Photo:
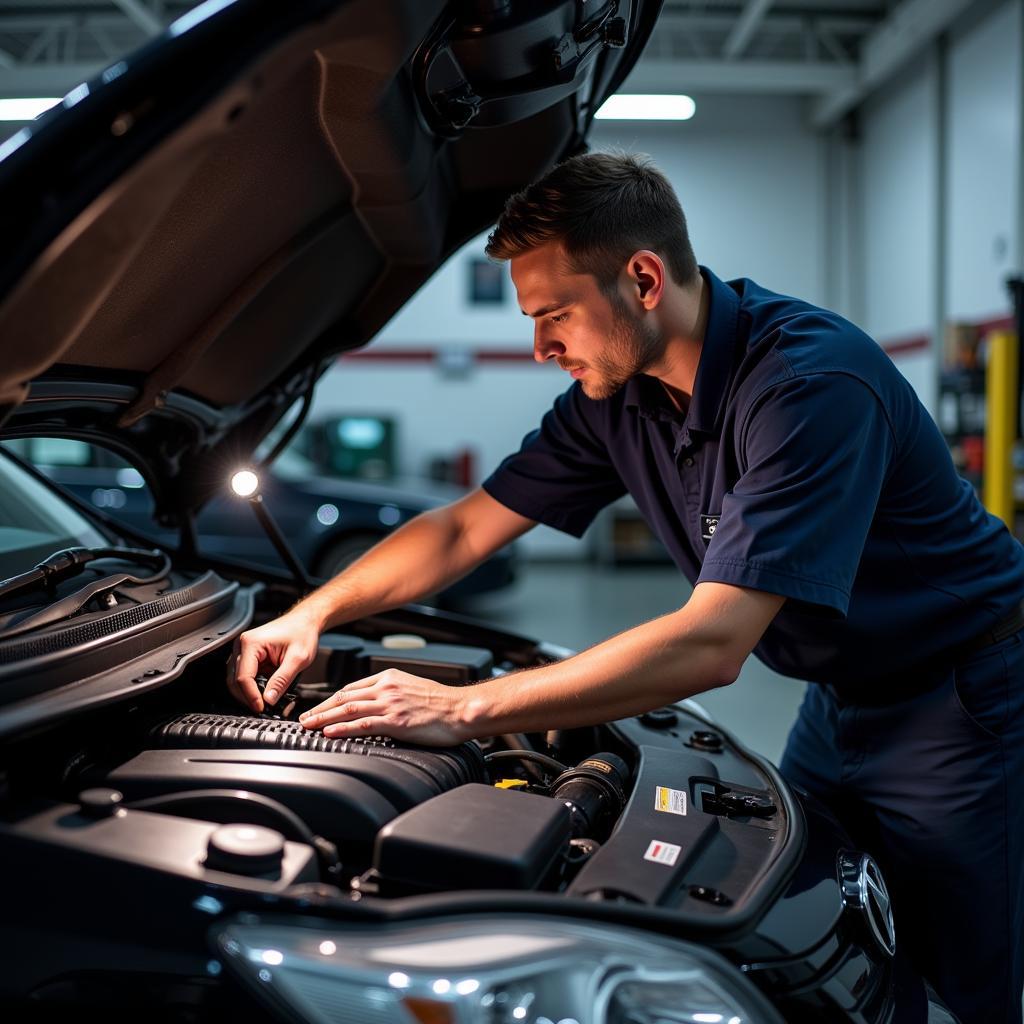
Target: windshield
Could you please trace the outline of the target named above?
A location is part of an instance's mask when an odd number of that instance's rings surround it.
[[[273,464],[273,473],[282,479],[294,481],[302,481],[318,474],[318,470],[315,464],[305,456],[290,447],[282,451]]]
[[[72,506],[0,451],[0,579],[5,579],[27,570],[47,556],[61,549],[74,546],[103,547],[110,542]]]

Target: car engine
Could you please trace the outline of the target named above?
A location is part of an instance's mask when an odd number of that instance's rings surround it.
[[[406,608],[355,622],[323,636],[317,657],[270,713],[246,714],[227,695],[231,643],[241,631],[284,611],[292,593],[257,581],[246,585],[209,572],[117,584],[103,598],[75,604],[82,585],[65,582],[0,622],[0,851],[7,876],[47,879],[47,885],[11,888],[0,925],[16,990],[54,999],[55,974],[70,977],[77,1005],[86,976],[106,993],[100,1004],[117,1002],[99,979],[116,977],[119,994],[126,963],[142,970],[155,954],[180,957],[180,971],[203,973],[208,915],[278,909],[389,919],[397,914],[475,910],[593,913],[718,944],[756,977],[798,992],[822,965],[808,966],[796,953],[833,946],[828,971],[849,960],[872,968],[854,981],[862,1004],[888,1000],[889,962],[866,912],[844,906],[835,859],[845,837],[825,815],[807,832],[804,809],[770,764],[744,750],[689,701],[600,726],[540,734],[495,736],[436,750],[380,737],[335,740],[300,726],[296,717],[347,683],[392,666],[457,687],[543,664],[570,652],[427,609]],[[38,947],[29,924],[41,916],[64,923]],[[796,936],[787,919],[795,899],[804,923]],[[813,858],[804,856],[810,834],[820,849]]]
[[[333,739],[301,727],[296,716],[346,684],[393,666],[456,687],[516,669],[508,651],[473,643],[440,642],[429,616],[424,633],[375,633],[373,623],[362,623],[360,633],[326,633],[316,658],[270,714],[243,714],[225,693],[227,642],[247,623],[252,593],[209,572],[196,577],[120,581],[99,604],[58,601],[14,615],[0,641],[0,682],[9,675],[8,695],[21,694],[4,719],[17,721],[18,705],[49,709],[47,739],[40,748],[17,741],[12,748],[25,756],[7,767],[10,787],[68,801],[23,828],[70,846],[93,843],[137,858],[147,851],[159,859],[187,832],[198,846],[169,868],[196,874],[214,870],[265,888],[284,889],[300,881],[319,881],[382,896],[471,888],[563,891],[592,898],[619,898],[654,905],[695,900],[691,890],[716,893],[704,899],[709,911],[743,903],[752,864],[770,865],[788,828],[774,784],[696,720],[684,736],[686,712],[670,707],[606,729],[542,737],[504,736],[437,750],[381,738]],[[232,836],[213,826],[260,831],[259,855],[225,848]],[[730,878],[720,867],[716,846],[726,841],[747,870]],[[688,886],[680,886],[677,862],[679,856],[691,862]],[[90,691],[104,711],[90,715],[82,701]],[[289,843],[306,847],[306,857],[287,857]],[[93,824],[67,830],[69,813]],[[54,738],[65,732],[73,739],[64,750]],[[544,659],[518,650],[519,662]],[[638,851],[644,839],[661,846]]]

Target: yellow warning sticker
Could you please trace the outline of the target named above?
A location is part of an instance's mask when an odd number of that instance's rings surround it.
[[[656,811],[681,815],[687,815],[687,792],[660,786],[656,787],[655,806]]]

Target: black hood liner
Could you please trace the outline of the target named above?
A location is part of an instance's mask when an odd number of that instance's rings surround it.
[[[0,417],[11,435],[41,431],[117,441],[119,449],[135,449],[152,476],[208,478],[219,486],[225,453],[244,456],[340,352],[366,344],[457,246],[494,221],[506,197],[579,148],[595,106],[626,76],[652,26],[661,0],[619,0],[606,6],[627,13],[629,40],[624,49],[602,48],[580,76],[578,91],[516,122],[442,133],[428,123],[414,78],[418,51],[456,12],[489,6],[426,0],[237,0],[184,32],[170,32],[117,68],[69,110],[44,116],[27,141],[0,163],[0,196],[7,238],[19,240],[0,256]],[[183,399],[210,410],[154,442],[152,429],[136,433],[151,414],[169,423]],[[593,9],[599,5],[550,0],[512,5],[514,11]],[[110,385],[109,402],[83,397],[67,381]],[[179,489],[173,504],[195,506],[207,497],[205,484]]]

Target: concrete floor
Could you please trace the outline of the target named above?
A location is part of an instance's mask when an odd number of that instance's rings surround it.
[[[478,597],[466,613],[528,636],[546,640],[579,650],[682,605],[691,593],[690,585],[674,568],[661,566],[619,568],[575,562],[543,563],[523,563],[519,581],[502,591]],[[751,656],[734,685],[703,694],[696,699],[741,742],[777,763],[806,684],[777,675]]]

